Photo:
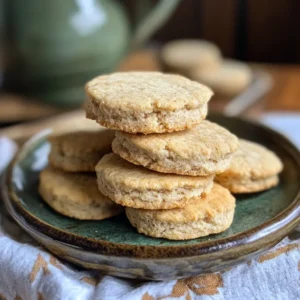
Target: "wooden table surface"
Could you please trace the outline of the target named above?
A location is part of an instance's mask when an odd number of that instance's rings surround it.
[[[269,71],[273,79],[273,88],[267,96],[265,100],[265,109],[268,111],[280,110],[289,111],[300,111],[300,65],[264,65],[264,68]]]
[[[259,118],[261,113],[277,111],[294,112],[300,112],[300,65],[281,65],[263,64],[259,64],[260,67],[270,74],[272,81],[272,86],[270,90],[260,101],[247,111],[246,116],[248,117]]]
[[[77,125],[79,120],[85,117],[83,112],[79,110],[62,114],[65,110],[44,105],[41,102],[25,99],[19,96],[12,95],[0,94],[0,123],[8,123],[10,120],[14,122],[18,120],[22,121],[35,120],[35,121],[23,123],[16,125],[5,127],[0,130],[0,135],[5,135],[16,140],[23,141],[33,134],[44,128],[54,125],[57,131],[60,124],[64,124],[64,120],[70,119],[69,126],[72,127],[72,122]],[[300,112],[300,65],[278,65],[258,64],[259,68],[263,69],[271,75],[273,83],[271,90],[245,113],[246,116],[252,118],[258,118],[261,113],[275,111],[287,111]],[[119,66],[119,70],[160,70],[160,65],[154,53],[148,50],[144,50],[131,55]],[[222,106],[219,101],[212,99],[209,110],[218,111],[222,110]],[[37,120],[43,118],[42,120],[36,121]]]

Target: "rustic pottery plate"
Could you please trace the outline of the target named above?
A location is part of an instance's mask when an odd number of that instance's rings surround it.
[[[47,157],[49,149],[45,134],[39,134],[26,143],[17,155],[7,172],[4,198],[7,209],[20,226],[38,241],[59,257],[78,265],[92,269],[97,269],[109,274],[125,277],[158,280],[165,280],[217,271],[252,258],[275,245],[295,228],[300,219],[300,155],[297,149],[285,138],[267,127],[236,118],[232,118],[221,116],[216,116],[209,118],[226,127],[239,136],[263,144],[276,152],[284,162],[284,170],[281,175],[280,184],[276,187],[265,192],[238,196],[235,216],[232,226],[224,233],[202,238],[183,241],[171,241],[164,239],[157,239],[138,234],[123,215],[115,217],[102,221],[79,221],[59,215],[44,203],[38,193],[37,189],[40,171],[47,165]]]

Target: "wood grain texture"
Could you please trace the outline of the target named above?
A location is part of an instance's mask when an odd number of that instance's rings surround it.
[[[161,42],[165,42],[173,39],[184,38],[189,38],[193,37],[200,38],[201,36],[201,29],[199,23],[201,13],[200,12],[200,1],[196,0],[185,0],[181,1],[177,8],[171,17],[165,25],[154,35],[153,39]]]
[[[225,0],[221,1],[217,0],[202,0],[200,10],[201,15],[199,21],[201,25],[202,30],[201,31],[203,38],[214,42],[221,48],[224,56],[231,57],[235,56],[236,48],[235,50],[236,45],[237,31],[236,32],[237,16],[237,0]]]
[[[254,0],[249,1],[245,1],[247,14],[246,23],[247,29],[245,33],[247,37],[245,58],[248,60],[263,61],[272,61],[289,63],[299,61],[300,57],[300,45],[298,29],[300,28],[300,20],[299,16],[300,8],[300,1],[296,0],[289,0],[291,1],[282,0],[272,1],[272,5],[269,1]]]
[[[294,65],[289,66],[287,65],[266,65],[265,68],[269,71],[273,78],[273,87],[266,99],[265,104],[265,109],[268,111],[280,110],[289,111],[300,111],[300,66]]]
[[[298,31],[300,27],[300,20],[299,16],[300,8],[300,1],[296,0],[281,0],[273,1],[270,5],[270,1],[263,0],[183,0],[180,4],[173,15],[169,20],[154,36],[154,41],[164,42],[178,38],[204,38],[214,41],[221,49],[225,56],[234,57],[250,61],[269,62],[283,62],[288,63],[300,61],[300,42]],[[127,0],[129,10],[132,10],[134,1]],[[158,1],[152,0],[152,4]]]

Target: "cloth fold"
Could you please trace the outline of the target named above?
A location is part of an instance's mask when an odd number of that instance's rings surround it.
[[[55,257],[40,246],[19,227],[9,216],[0,199],[0,299],[45,300],[58,300],[62,299],[71,300],[115,299],[124,300],[186,299],[228,299],[235,300],[268,299],[281,300],[300,299],[300,248],[299,233],[294,233],[287,237],[274,248],[266,253],[253,260],[225,270],[221,272],[196,276],[190,278],[163,282],[143,282],[135,280],[123,279],[101,274],[97,272],[80,269]],[[17,148],[15,144],[5,137],[0,137],[0,172],[3,170],[12,157]]]

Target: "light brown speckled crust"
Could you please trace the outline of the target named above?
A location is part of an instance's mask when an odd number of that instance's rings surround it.
[[[191,74],[191,78],[203,84],[207,85],[211,88],[219,95],[229,96],[233,96],[237,95],[247,88],[250,83],[252,79],[252,72],[250,67],[246,64],[238,61],[230,60],[226,60],[217,68],[212,68],[204,70],[200,68],[194,68]]]
[[[126,208],[126,214],[131,224],[141,233],[154,237],[165,238],[175,240],[182,240],[196,238],[221,232],[227,229],[231,224],[233,219],[235,204],[235,199],[228,190],[215,183],[211,191],[211,192],[202,197],[195,198],[187,202],[186,207],[168,210],[146,210],[131,208]]]
[[[172,41],[166,44],[163,48],[161,54],[161,58],[164,65],[167,70],[173,72],[185,75],[190,76],[191,72],[195,67],[199,69],[205,70],[218,67],[221,63],[222,60],[221,53],[217,46],[210,42],[202,40],[186,39],[178,40]]]
[[[52,147],[51,151],[49,155],[49,161],[50,165],[58,169],[69,172],[93,172],[95,171],[95,167],[99,160],[103,155],[104,153],[102,155],[98,153],[86,153],[80,157],[81,156],[75,157],[77,156],[68,156],[61,153],[56,147]],[[109,152],[108,150],[106,153]]]
[[[97,187],[96,177],[91,174],[77,173],[69,173],[58,170],[51,167],[47,167],[40,174],[39,192],[46,203],[56,211],[66,216],[83,220],[102,220],[117,215],[123,211],[122,207],[116,204],[102,194],[100,192]]]
[[[259,179],[255,179],[243,178],[245,179],[229,178],[224,177],[221,179],[217,180],[217,182],[228,189],[233,193],[235,194],[244,193],[250,193],[263,191],[275,186],[279,183],[279,177],[276,175],[272,176]]]
[[[84,131],[70,132],[57,135],[51,135],[48,139],[51,145],[51,150],[49,156],[49,162],[54,167],[65,171],[74,172],[95,172],[95,166],[102,156],[110,152],[111,152],[111,144],[115,134],[115,131],[104,128],[100,128],[98,131]]]
[[[102,125],[112,129],[116,129],[132,133],[145,133],[143,134],[170,132],[184,130],[192,127],[198,124],[206,117],[207,111],[207,104],[213,94],[211,90],[205,86],[178,75],[170,75],[157,72],[125,72],[108,75],[100,76],[87,83],[86,88],[87,98],[85,103],[86,117],[95,120]]]
[[[277,175],[283,170],[283,164],[277,155],[263,146],[256,143],[244,140],[241,139],[239,148],[233,155],[230,166],[225,172],[216,176],[215,180],[220,184],[224,186],[234,193],[246,193],[262,191],[277,185],[279,180]]]
[[[130,162],[159,172],[195,176],[204,176],[224,172],[229,165],[231,156],[238,147],[238,139],[226,129],[214,123],[204,120],[197,126],[187,131],[167,134],[137,135],[121,132],[117,132],[114,140],[112,146],[114,152]]]
[[[212,186],[213,176],[201,177],[192,177],[158,173],[139,166],[134,165],[124,160],[115,154],[108,154],[103,157],[96,166],[96,171],[98,179],[98,186],[101,192],[117,203],[126,206],[147,209],[169,209],[184,206],[188,200],[194,197],[199,197],[204,193],[209,192]]]

